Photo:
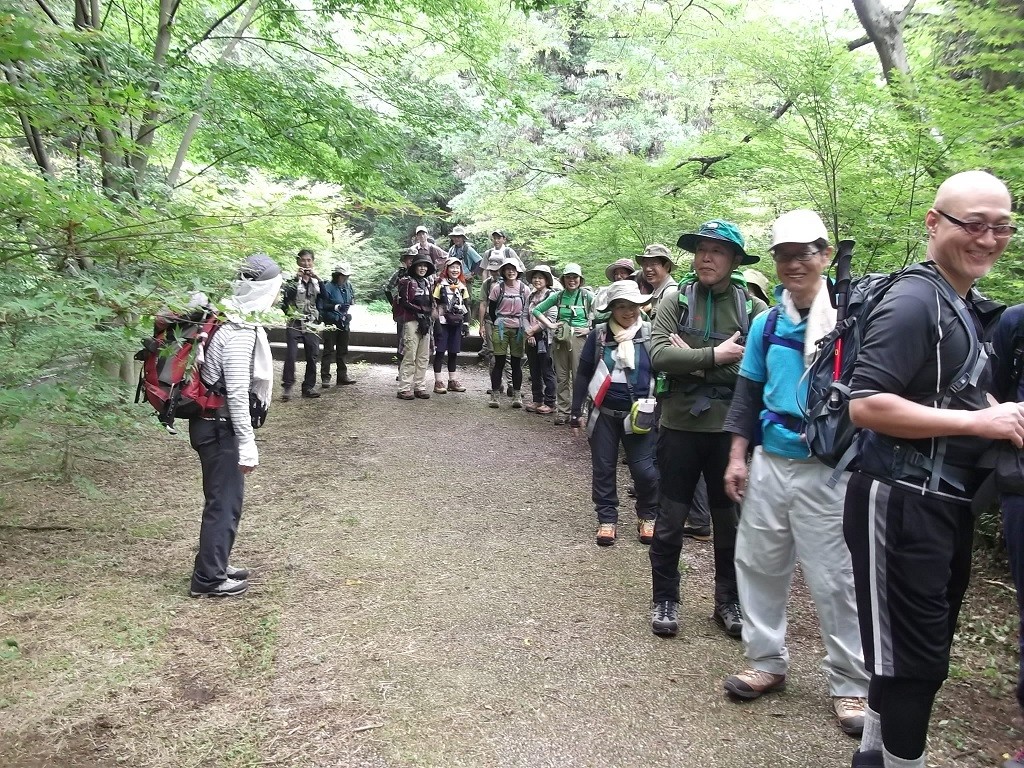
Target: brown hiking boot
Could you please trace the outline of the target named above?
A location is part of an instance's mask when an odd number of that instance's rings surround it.
[[[449,379],[448,381],[447,388],[449,392],[465,392],[466,388],[460,384],[457,380]]]
[[[751,700],[759,697],[766,693],[784,690],[787,676],[754,669],[748,669],[738,674],[727,677],[723,682],[723,686],[726,691],[742,699]]]
[[[596,543],[600,546],[608,546],[613,544],[617,536],[617,526],[614,524],[604,523],[599,525],[596,536]]]
[[[652,543],[655,529],[655,521],[648,519],[637,519],[637,529],[640,542],[645,545],[649,545]]]
[[[442,381],[435,381],[433,392],[436,394],[444,394],[449,392]]]
[[[833,700],[833,708],[840,726],[844,733],[851,736],[860,736],[864,728],[864,712],[866,704],[866,699],[861,697],[843,697],[835,696]]]

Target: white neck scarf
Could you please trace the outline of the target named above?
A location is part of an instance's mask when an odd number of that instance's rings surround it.
[[[635,368],[635,348],[633,340],[642,327],[642,322],[639,316],[634,323],[627,328],[623,328],[612,319],[608,320],[608,330],[612,333],[617,345],[612,354],[616,366],[624,370],[631,370]]]
[[[283,282],[283,277],[279,275],[269,280],[261,281],[238,280],[233,282],[233,295],[224,301],[228,320],[234,323],[255,329],[257,338],[254,350],[252,380],[250,390],[262,403],[269,405],[272,399],[273,381],[273,361],[269,342],[264,328],[250,316],[269,311],[273,307]]]
[[[818,292],[813,300],[807,316],[807,323],[804,340],[804,359],[805,365],[810,365],[817,353],[817,341],[828,333],[835,327],[837,320],[836,310],[832,307],[830,297],[824,277]],[[784,290],[782,296],[782,305],[787,315],[794,324],[799,324],[801,320],[800,311],[796,308],[789,290]]]

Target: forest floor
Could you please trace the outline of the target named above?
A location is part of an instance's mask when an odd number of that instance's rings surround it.
[[[469,392],[410,402],[396,401],[393,367],[356,365],[357,385],[276,406],[259,439],[262,464],[247,481],[246,507],[232,562],[254,569],[248,595],[223,601],[189,599],[187,593],[202,497],[198,462],[184,435],[173,438],[153,429],[118,455],[84,465],[101,471],[75,484],[55,484],[43,477],[7,474],[0,487],[0,766],[16,768],[116,766],[329,766],[366,768],[656,765],[844,768],[857,744],[836,727],[818,663],[822,653],[812,605],[798,578],[791,603],[789,638],[793,662],[787,690],[741,706],[723,697],[721,679],[745,666],[740,646],[711,622],[711,544],[686,542],[681,635],[667,640],[652,636],[648,624],[650,568],[624,503],[618,543],[605,550],[594,545],[587,444],[542,416],[486,407],[483,369],[463,373]],[[954,666],[931,724],[930,765],[992,766],[1023,737],[1014,727],[1015,607],[1004,564],[980,562],[964,613]]]

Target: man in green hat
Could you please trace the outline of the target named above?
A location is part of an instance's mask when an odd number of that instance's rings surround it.
[[[684,234],[678,239],[678,247],[694,253],[693,271],[676,286],[665,291],[654,320],[651,349],[653,367],[664,374],[659,391],[661,410],[658,462],[661,473],[661,508],[650,553],[653,580],[651,625],[653,633],[668,637],[677,634],[680,587],[679,561],[685,525],[691,509],[695,490],[702,473],[706,479],[714,534],[715,581],[714,619],[731,637],[739,637],[743,628],[733,559],[738,518],[736,506],[724,491],[723,478],[728,463],[731,435],[722,431],[744,349],[745,336],[753,318],[767,309],[765,303],[750,296],[741,275],[733,274],[739,266],[758,262],[757,257],[745,253],[743,237],[736,225],[720,219],[703,223],[697,232]]]

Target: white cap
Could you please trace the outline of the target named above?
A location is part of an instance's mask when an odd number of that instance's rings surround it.
[[[806,209],[798,209],[783,214],[777,218],[773,225],[772,232],[771,250],[782,243],[812,243],[820,239],[828,240],[828,233],[819,215],[813,211]]]

